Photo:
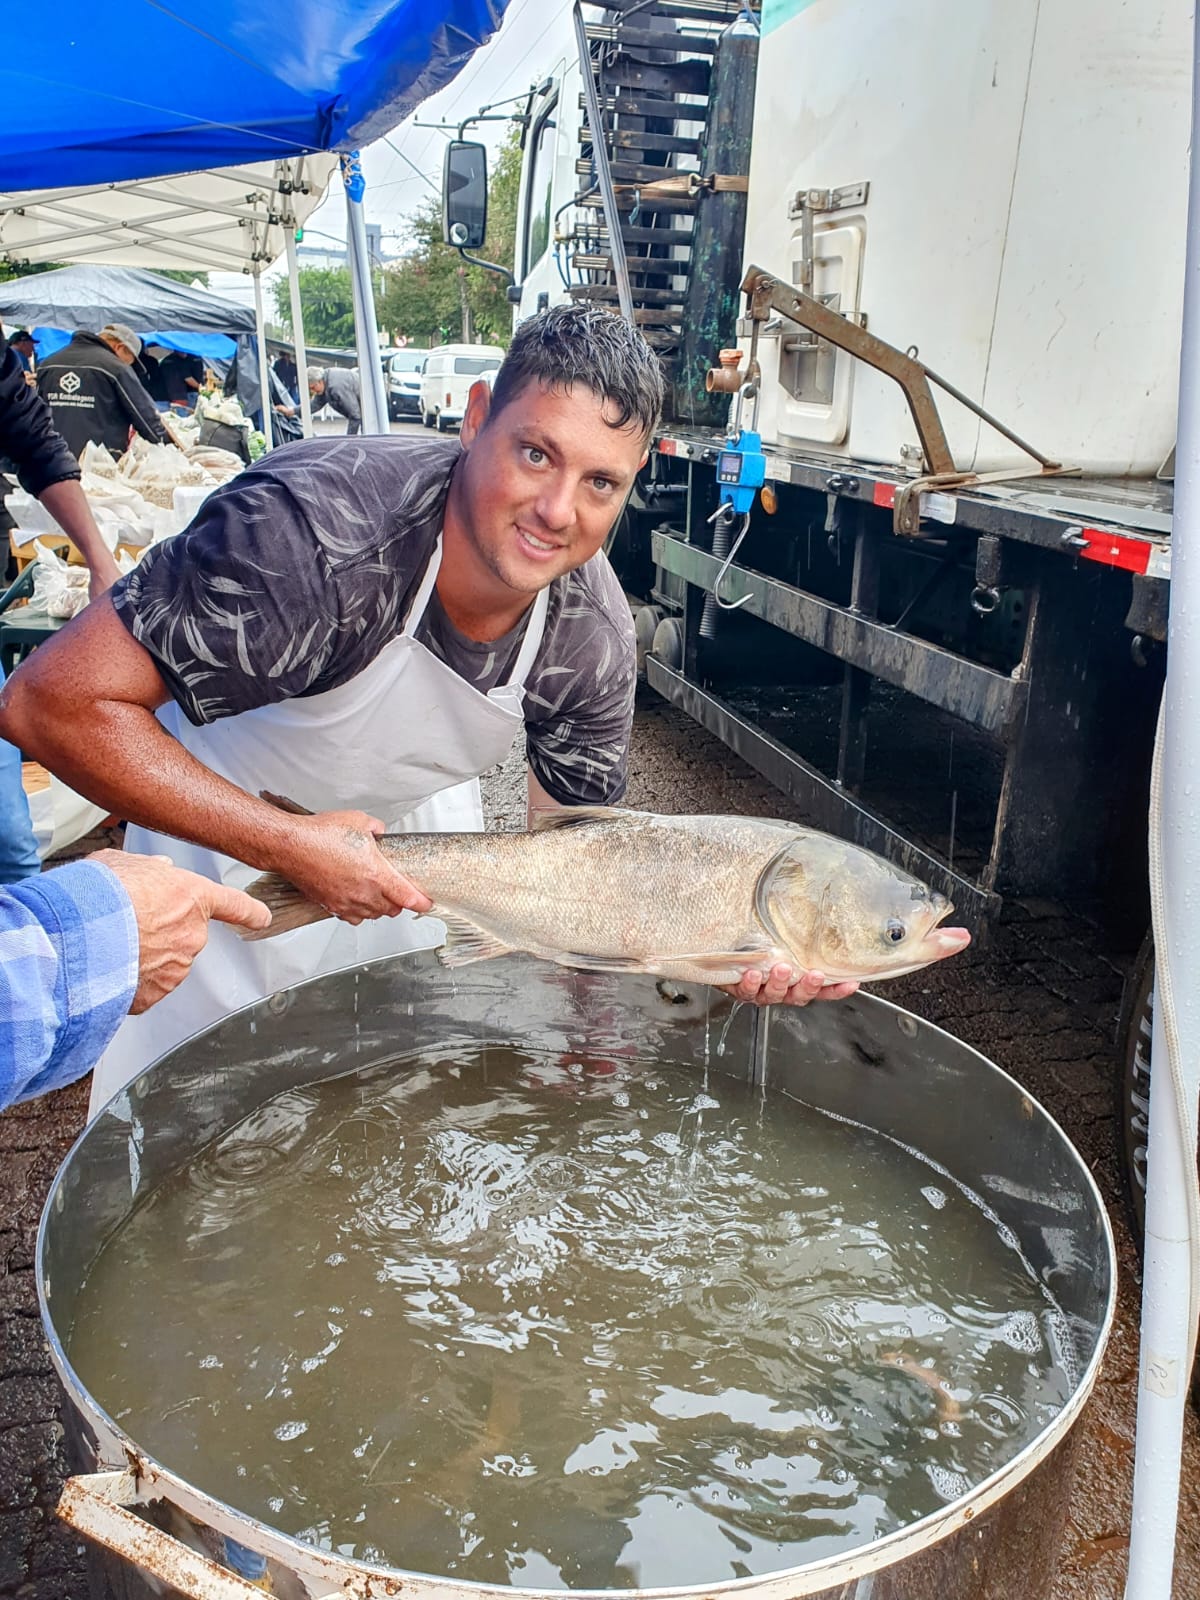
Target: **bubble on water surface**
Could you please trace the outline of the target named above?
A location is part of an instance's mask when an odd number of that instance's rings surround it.
[[[304,1434],[308,1428],[308,1423],[303,1421],[290,1421],[280,1425],[274,1431],[274,1436],[282,1442],[288,1442]]]
[[[943,1501],[950,1503],[965,1496],[970,1491],[970,1484],[964,1475],[934,1463],[926,1463],[926,1472],[936,1492]]]
[[[921,1188],[921,1194],[935,1210],[942,1210],[947,1202],[947,1197],[944,1191],[932,1185]]]
[[[1023,1353],[1036,1354],[1043,1348],[1043,1338],[1037,1319],[1033,1312],[1026,1310],[1019,1310],[1009,1314],[1000,1330],[1000,1338],[1012,1348]]]

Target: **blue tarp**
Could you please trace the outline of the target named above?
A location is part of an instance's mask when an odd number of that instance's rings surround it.
[[[26,6],[0,72],[0,191],[85,185],[277,159],[306,150],[351,150],[379,137],[450,80],[499,26],[508,0],[189,0],[109,0],[57,0],[39,7]]]
[[[19,326],[98,331],[107,321],[123,322],[145,337],[156,328],[233,335],[255,331],[254,312],[209,290],[198,289],[144,269],[81,264],[15,278],[0,285],[0,319],[12,329]]]
[[[229,363],[235,354],[237,347],[234,340],[224,335],[212,333],[150,331],[141,335],[144,345],[160,346],[197,356],[207,361]],[[71,331],[38,325],[31,329],[39,362],[67,345],[73,336]]]

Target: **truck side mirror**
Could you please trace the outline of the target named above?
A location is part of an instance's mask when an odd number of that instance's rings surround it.
[[[477,250],[483,246],[486,232],[487,208],[487,161],[486,148],[483,144],[456,140],[451,142],[446,149],[443,178],[443,238],[445,243],[455,248]]]

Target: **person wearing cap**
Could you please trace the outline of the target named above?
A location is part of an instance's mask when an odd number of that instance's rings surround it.
[[[35,354],[35,347],[33,337],[27,329],[18,329],[8,338],[8,346],[14,353],[24,372],[29,373],[32,369],[32,365]]]
[[[39,363],[37,388],[52,410],[55,426],[78,458],[90,440],[105,447],[116,457],[127,449],[132,431],[153,443],[168,442],[156,405],[132,368],[142,349],[140,337],[124,323],[109,323],[96,334],[79,331],[64,348]]]

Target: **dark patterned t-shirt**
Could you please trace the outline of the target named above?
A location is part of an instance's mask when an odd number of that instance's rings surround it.
[[[152,548],[111,594],[118,616],[153,657],[175,699],[193,724],[207,723],[270,703],[327,691],[358,675],[397,634],[439,533],[448,484],[460,451],[458,443],[370,436],[306,441],[275,450],[210,496],[185,532]],[[614,803],[625,791],[635,683],[635,643],[628,605],[607,559],[600,554],[551,584],[544,634],[526,683],[524,706],[529,761],[544,790],[562,804]],[[525,621],[501,639],[481,645],[458,632],[434,593],[416,636],[463,678],[484,692],[506,678],[524,635]]]

